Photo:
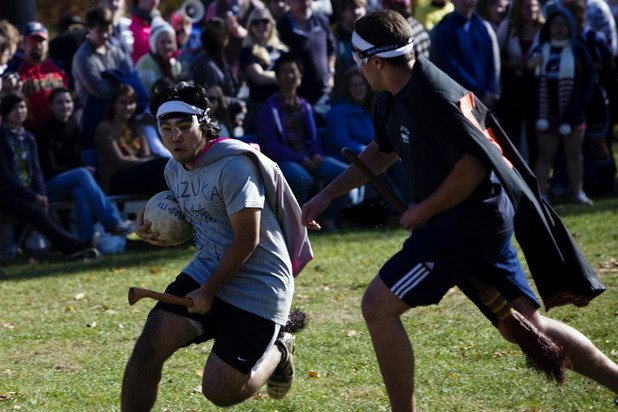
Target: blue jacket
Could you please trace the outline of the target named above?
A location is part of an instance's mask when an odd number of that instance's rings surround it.
[[[465,17],[454,11],[446,16],[435,28],[436,49],[438,56],[438,66],[451,77],[465,88],[473,92],[477,97],[481,98],[487,93],[499,95],[499,73],[500,69],[499,50],[496,39],[489,25],[474,12],[469,22],[469,27],[467,32],[464,28],[468,21]]]
[[[260,125],[261,145],[263,152],[273,160],[278,163],[286,161],[302,162],[304,156],[287,147],[287,134],[285,128],[285,122],[282,111],[281,101],[278,92],[269,98],[262,106],[260,112]],[[318,136],[312,109],[310,104],[302,98],[297,96],[296,98],[304,118],[305,132],[305,144],[307,155],[322,154],[321,146]]]
[[[328,154],[340,160],[345,160],[341,153],[341,149],[347,147],[358,155],[367,145],[373,141],[375,135],[373,125],[373,119],[372,114],[368,112],[363,108],[344,99],[333,105],[326,115],[327,138],[324,144],[327,154]]]

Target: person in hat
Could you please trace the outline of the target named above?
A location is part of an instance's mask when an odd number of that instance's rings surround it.
[[[17,71],[23,84],[22,91],[29,104],[29,116],[25,124],[26,128],[32,131],[37,131],[41,125],[51,117],[51,112],[48,105],[48,98],[54,88],[61,87],[69,87],[68,78],[64,70],[58,67],[48,56],[49,45],[48,40],[48,32],[44,25],[36,20],[27,24],[23,32],[24,58]]]
[[[156,20],[151,27],[149,38],[149,44],[150,50],[139,59],[136,65],[139,77],[147,90],[151,90],[157,79],[164,77],[172,81],[176,81],[180,76],[182,71],[181,64],[175,57],[177,49],[176,34],[172,26],[168,23],[162,20]]]

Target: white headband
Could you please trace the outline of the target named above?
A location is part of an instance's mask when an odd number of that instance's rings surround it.
[[[205,121],[210,124],[210,119],[207,114],[210,108],[202,109],[182,101],[177,100],[173,100],[164,103],[159,107],[156,115],[157,119],[159,119],[166,114],[171,113],[185,113],[191,115],[197,115],[200,122]]]
[[[368,57],[372,55],[376,55],[383,58],[388,58],[402,56],[412,51],[413,51],[413,37],[410,37],[407,44],[401,45],[393,44],[395,45],[375,46],[365,40],[354,30],[352,37],[352,45],[360,51],[363,52],[370,52],[364,57]]]

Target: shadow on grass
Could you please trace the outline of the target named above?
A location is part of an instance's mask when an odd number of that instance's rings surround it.
[[[166,248],[156,247],[140,241],[127,243],[127,248],[123,254],[102,256],[98,259],[85,261],[77,260],[69,260],[61,255],[55,253],[46,260],[31,265],[26,258],[21,258],[1,268],[0,282],[15,281],[21,281],[40,277],[63,276],[91,271],[120,268],[125,269],[135,267],[155,266],[159,263],[166,262],[170,259],[177,258],[183,254],[187,254],[189,260],[194,248],[189,244]]]
[[[551,204],[558,215],[562,217],[571,216],[579,216],[593,213],[612,212],[618,211],[618,196],[611,196],[613,197],[594,198],[595,203],[592,205],[576,205],[567,201],[568,200],[552,202]]]

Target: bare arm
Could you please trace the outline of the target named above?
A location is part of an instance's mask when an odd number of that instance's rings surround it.
[[[488,171],[487,167],[477,158],[465,152],[462,157],[455,165],[441,184],[431,195],[420,203],[411,205],[402,216],[401,223],[406,229],[413,229],[421,227],[427,223],[432,217],[461,203],[473,193],[487,175]]]
[[[220,261],[214,273],[200,288],[191,292],[186,296],[193,300],[194,304],[189,310],[191,312],[202,313],[206,313],[210,308],[215,295],[229,280],[233,278],[253,252],[259,243],[259,238],[261,214],[261,210],[254,208],[246,208],[230,216],[230,220],[233,232],[233,239]]]
[[[348,167],[344,172],[335,179],[313,198],[308,201],[302,208],[302,223],[310,229],[319,229],[319,225],[315,222],[315,218],[326,209],[332,200],[369,181],[356,167]],[[380,174],[396,161],[398,157],[396,153],[386,153],[380,152],[376,144],[371,142],[358,157],[376,174]]]
[[[260,85],[277,85],[278,83],[274,71],[265,71],[260,65],[256,63],[252,63],[244,66],[244,71],[248,79],[255,84]]]

